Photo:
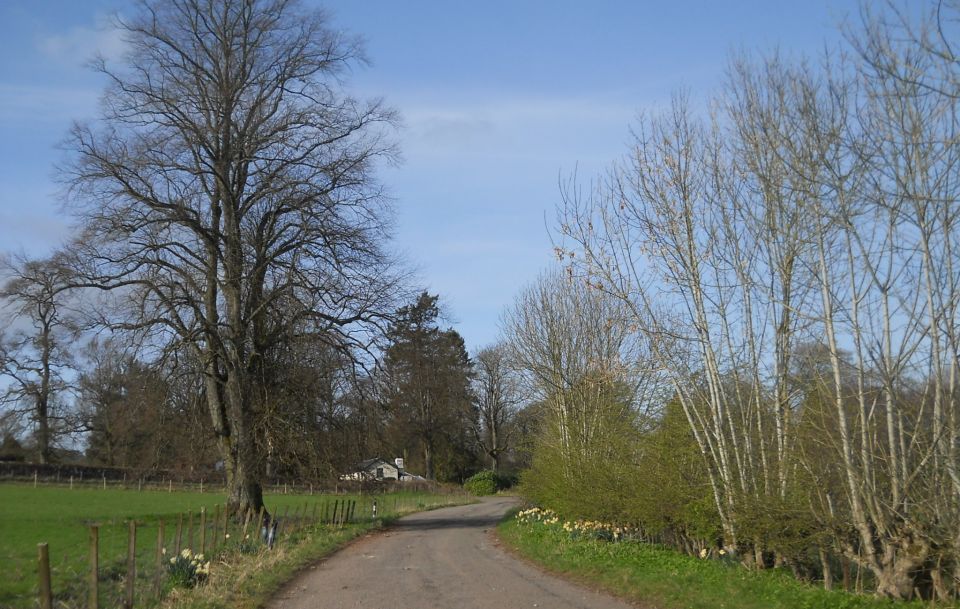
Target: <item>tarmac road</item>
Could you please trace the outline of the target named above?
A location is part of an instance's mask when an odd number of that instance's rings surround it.
[[[631,605],[607,595],[586,589],[543,572],[503,551],[496,545],[493,530],[502,517],[515,503],[514,499],[497,497],[478,504],[441,509],[407,516],[383,533],[369,535],[308,569],[289,584],[267,605],[268,609],[506,609],[532,608],[553,609],[629,609]]]

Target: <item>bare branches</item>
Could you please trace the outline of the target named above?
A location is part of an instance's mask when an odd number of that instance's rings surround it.
[[[75,312],[71,307],[72,278],[61,254],[46,260],[34,260],[21,256],[13,256],[4,260],[3,271],[8,278],[0,290],[0,294],[8,321],[0,336],[0,373],[11,381],[0,400],[4,405],[29,416],[33,424],[40,463],[50,462],[55,439],[70,429],[62,402],[68,386],[63,377],[64,368],[69,365],[71,338],[77,330]]]
[[[71,136],[76,161],[65,171],[73,208],[85,230],[76,248],[82,282],[117,293],[133,318],[113,321],[129,327],[163,328],[193,348],[207,375],[206,395],[237,505],[259,505],[251,400],[265,353],[298,335],[331,335],[330,344],[351,354],[368,346],[389,316],[401,276],[385,247],[391,215],[373,174],[378,163],[393,161],[396,152],[388,134],[396,117],[380,100],[359,101],[341,92],[341,76],[363,58],[358,42],[330,28],[323,13],[303,11],[292,1],[143,0],[136,15],[117,24],[126,35],[130,53],[121,67],[100,63],[95,67],[110,79],[100,123],[95,127],[76,126]]]

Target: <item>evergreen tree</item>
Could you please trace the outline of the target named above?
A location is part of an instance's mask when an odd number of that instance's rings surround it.
[[[415,447],[422,452],[424,475],[429,479],[435,479],[439,469],[444,479],[460,479],[475,465],[476,457],[470,451],[469,434],[476,418],[470,394],[472,366],[461,336],[452,327],[442,331],[438,325],[438,297],[423,292],[414,303],[398,310],[396,320],[388,330],[389,345],[384,356],[384,393],[394,433],[404,452]],[[443,457],[442,467],[438,468],[437,457]]]

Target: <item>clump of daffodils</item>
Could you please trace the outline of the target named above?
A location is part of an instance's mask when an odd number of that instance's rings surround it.
[[[715,552],[717,558],[721,560],[728,560],[731,558],[726,550],[721,548]],[[700,559],[707,559],[713,552],[707,548],[703,548],[699,551],[698,555]]]
[[[527,510],[519,511],[516,517],[521,523],[528,524],[538,523],[549,524],[555,524],[560,521],[557,514],[551,510],[534,507]]]
[[[209,574],[210,566],[210,561],[206,560],[202,553],[195,554],[189,549],[185,549],[169,559],[168,569],[173,586],[190,588],[205,580]]]
[[[562,530],[570,535],[572,539],[594,539],[614,542],[629,539],[639,538],[639,531],[632,527],[590,520],[562,521],[558,515],[551,510],[534,507],[530,509],[519,512],[516,517],[522,524],[539,524],[547,526],[559,526]]]
[[[625,539],[629,539],[638,538],[639,532],[634,528],[629,526],[590,520],[579,520],[571,522],[565,522],[563,526],[564,530],[570,534],[573,539],[584,538],[608,541],[621,541]]]

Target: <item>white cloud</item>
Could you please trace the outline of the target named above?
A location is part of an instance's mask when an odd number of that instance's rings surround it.
[[[81,26],[75,26],[64,32],[41,37],[36,42],[38,50],[49,59],[72,66],[81,65],[99,55],[109,60],[121,58],[127,48],[120,30],[112,26],[106,18],[97,18],[98,23],[95,27]]]

